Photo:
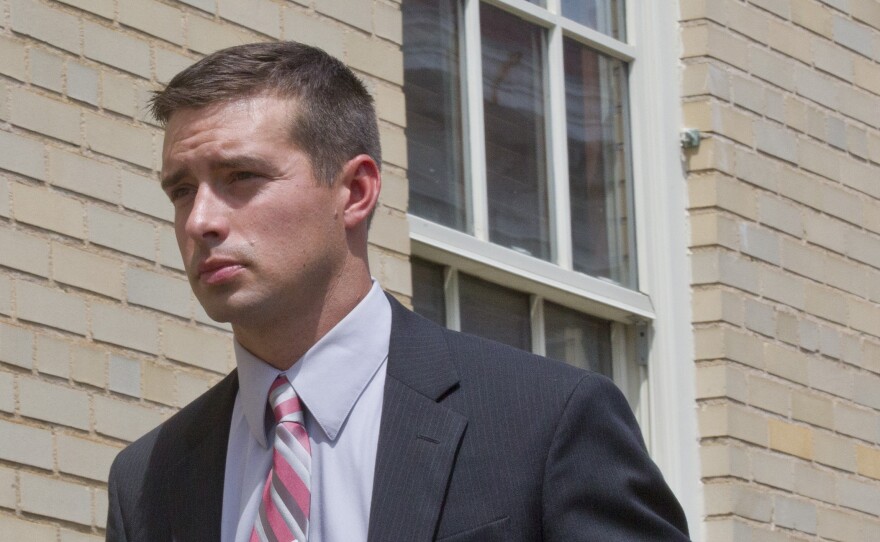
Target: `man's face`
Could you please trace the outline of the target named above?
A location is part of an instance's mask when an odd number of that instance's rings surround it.
[[[332,288],[334,277],[339,274],[346,255],[346,235],[341,215],[345,204],[337,182],[331,188],[315,180],[309,158],[290,141],[288,128],[292,112],[290,102],[270,96],[258,96],[233,102],[174,112],[167,124],[163,152],[162,185],[175,207],[175,232],[188,277],[197,298],[212,318],[245,327],[264,325],[292,316],[299,311],[315,311]]]

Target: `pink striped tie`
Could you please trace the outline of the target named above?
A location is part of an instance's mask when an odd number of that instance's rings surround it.
[[[309,439],[305,428],[304,415],[299,399],[286,377],[281,374],[273,383],[269,392],[269,399],[276,421],[275,435],[272,467],[266,481],[260,506],[251,537],[249,542],[305,542],[308,531],[310,503],[310,466],[311,460]]]

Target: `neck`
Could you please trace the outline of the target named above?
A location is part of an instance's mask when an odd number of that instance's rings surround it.
[[[325,291],[321,297],[308,304],[308,309],[291,310],[286,317],[267,322],[232,325],[236,340],[245,348],[257,357],[276,368],[283,371],[288,369],[359,304],[369,292],[372,286],[369,271],[365,269],[363,273],[358,273],[354,280],[337,280]]]

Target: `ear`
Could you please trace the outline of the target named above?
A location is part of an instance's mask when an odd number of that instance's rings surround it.
[[[341,174],[343,205],[343,219],[346,229],[354,229],[361,225],[368,226],[370,218],[377,204],[381,187],[381,176],[378,165],[369,155],[361,154],[348,161],[343,167]]]

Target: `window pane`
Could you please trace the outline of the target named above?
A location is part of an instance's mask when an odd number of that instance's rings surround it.
[[[490,241],[544,259],[550,258],[543,80],[543,33],[541,29],[495,7],[480,4],[482,59]]]
[[[626,41],[625,26],[625,0],[562,0],[562,15],[567,18],[603,33],[621,41]]]
[[[544,309],[546,353],[548,357],[564,361],[576,366],[598,372],[612,377],[611,338],[611,324],[607,321],[601,320],[549,302],[545,302]]]
[[[403,18],[404,90],[406,103],[408,170],[410,193],[410,213],[464,232],[467,228],[467,222],[462,154],[462,118],[459,41],[458,26],[459,15],[457,0],[406,0],[402,5]]]
[[[461,331],[495,340],[527,351],[531,350],[531,334],[529,296],[470,276],[461,274],[459,282]]]
[[[626,64],[598,53],[566,37],[564,41],[564,54],[571,217],[574,268],[586,274],[609,278],[629,287],[636,287],[631,259],[634,255],[629,207],[629,191],[626,113]]]
[[[413,257],[411,261],[412,271],[413,295],[412,299],[414,311],[442,326],[446,327],[446,318],[444,284],[444,267]]]

